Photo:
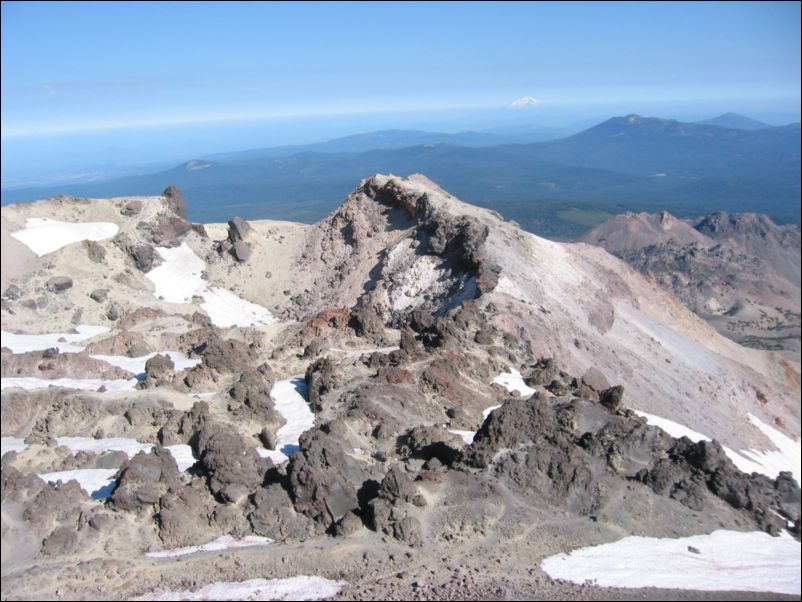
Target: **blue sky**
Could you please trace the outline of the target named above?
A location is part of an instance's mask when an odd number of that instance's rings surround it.
[[[531,94],[547,106],[620,102],[701,102],[724,99],[800,106],[800,3],[712,3],[351,3],[138,3],[2,2],[2,128],[3,138],[86,129],[288,115],[333,114],[504,105],[517,97]]]

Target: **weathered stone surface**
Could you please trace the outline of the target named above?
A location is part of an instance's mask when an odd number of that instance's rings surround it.
[[[73,286],[73,280],[66,276],[56,276],[47,280],[46,284],[46,288],[50,291],[56,293],[64,292],[69,289]]]

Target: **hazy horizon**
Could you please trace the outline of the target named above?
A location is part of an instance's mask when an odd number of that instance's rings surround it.
[[[736,3],[324,3],[203,3],[3,2],[2,7],[2,184],[3,188],[110,176],[160,168],[207,154],[290,144],[302,144],[381,129],[419,129],[452,133],[469,130],[492,131],[501,127],[560,127],[575,131],[611,117],[630,113],[692,121],[734,111],[776,126],[800,119],[800,4],[787,2]],[[506,105],[523,95],[537,98],[540,105],[506,116]]]

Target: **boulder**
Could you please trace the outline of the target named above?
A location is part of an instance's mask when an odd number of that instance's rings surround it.
[[[59,293],[63,292],[67,290],[73,286],[73,281],[71,278],[64,276],[56,276],[47,280],[46,287],[50,292]]]

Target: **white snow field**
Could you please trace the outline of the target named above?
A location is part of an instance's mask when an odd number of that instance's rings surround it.
[[[139,381],[135,378],[126,380],[122,379],[109,380],[95,379],[71,379],[67,378],[51,379],[46,379],[35,377],[9,377],[5,378],[0,378],[0,389],[12,388],[16,387],[28,390],[48,388],[49,387],[62,387],[72,389],[91,391],[97,391],[101,386],[105,387],[107,392],[120,392],[132,390]]]
[[[23,439],[21,438],[6,436],[0,437],[0,457],[11,451],[20,452],[27,448],[27,444],[25,444]]]
[[[25,228],[10,235],[24,244],[40,257],[55,251],[69,244],[85,240],[97,241],[109,238],[117,234],[119,227],[115,224],[108,222],[90,222],[76,223],[64,222],[47,218],[26,218]]]
[[[259,324],[271,324],[276,321],[267,308],[248,301],[223,288],[213,287],[205,289],[202,294],[204,301],[201,306],[208,314],[213,324],[223,328],[233,326],[247,326]]]
[[[189,358],[179,351],[162,351],[160,352],[155,352],[142,356],[133,358],[125,356],[109,355],[90,355],[91,358],[100,360],[133,373],[138,376],[144,375],[146,362],[153,357],[159,354],[164,355],[168,355],[175,365],[174,372],[179,372],[193,367],[201,363],[201,359]]]
[[[287,422],[276,433],[277,442],[275,451],[262,448],[256,448],[260,456],[271,458],[275,464],[279,464],[287,461],[290,455],[299,449],[299,438],[301,434],[314,426],[315,417],[308,406],[306,384],[302,376],[299,376],[276,382],[270,392],[276,409]]]
[[[689,589],[709,591],[740,591],[773,592],[794,595],[800,595],[800,544],[786,533],[777,538],[761,532],[742,532],[718,530],[710,534],[675,539],[630,536],[613,543],[579,549],[572,552],[554,555],[542,561],[540,566],[550,577],[581,584],[590,583],[600,587]]]
[[[277,322],[267,308],[250,302],[223,288],[209,287],[203,278],[202,274],[206,267],[204,263],[185,242],[176,248],[166,248],[160,247],[156,249],[164,261],[161,265],[151,270],[145,276],[155,284],[154,296],[172,303],[191,303],[194,296],[201,296],[205,301],[200,305],[207,313],[215,326],[224,328],[232,326],[246,327],[261,324],[271,324]]]
[[[175,303],[192,303],[192,296],[199,295],[205,287],[205,283],[202,277],[202,273],[205,268],[205,264],[184,241],[179,247],[173,248],[157,247],[156,250],[163,260],[162,264],[147,273],[146,277],[154,283],[155,289],[154,296],[161,298],[168,302]]]
[[[133,600],[167,601],[178,600],[213,600],[222,601],[245,600],[251,601],[276,600],[302,601],[327,599],[335,596],[347,583],[343,581],[335,581],[315,576],[298,576],[282,579],[254,579],[238,582],[219,582],[208,585],[194,592],[186,590],[150,594]]]
[[[166,558],[182,556],[202,552],[228,550],[251,547],[269,545],[275,541],[266,537],[254,536],[246,536],[238,540],[229,535],[225,535],[203,545],[190,546],[155,552],[146,553],[146,556],[152,558]]]
[[[118,469],[77,469],[47,473],[40,473],[36,475],[49,482],[76,480],[80,485],[93,499],[102,500],[110,496],[116,482],[114,478]],[[128,438],[106,438],[96,439],[84,437],[58,437],[57,441],[58,445],[66,447],[74,452],[83,451],[97,453],[117,450],[125,452],[129,458],[135,455],[141,451],[148,452],[153,448],[153,444],[144,444]],[[179,470],[183,472],[196,463],[190,445],[178,444],[165,447],[171,454],[175,460]]]
[[[191,446],[184,444],[174,444],[176,445],[164,446],[171,454],[176,462],[179,471],[183,472],[187,470],[195,464],[197,460],[193,455]]]
[[[466,445],[470,445],[473,441],[477,431],[458,430],[454,429],[449,429],[450,433],[460,436]]]
[[[83,451],[93,453],[102,453],[108,451],[123,451],[130,458],[140,452],[149,453],[155,445],[146,443],[141,443],[131,438],[101,438],[97,439],[88,437],[57,437],[57,445],[66,447],[73,452]],[[165,446],[175,460],[179,470],[184,472],[198,461],[193,457],[191,446],[184,444]]]
[[[89,494],[92,499],[99,500],[103,500],[110,496],[115,484],[114,477],[118,469],[77,469],[48,473],[41,473],[36,476],[48,482],[55,482],[60,480],[65,483],[71,480],[76,480],[82,488]]]
[[[799,441],[795,441],[772,427],[764,423],[752,414],[748,414],[748,421],[763,433],[779,450],[773,451],[761,451],[750,449],[736,451],[726,446],[722,446],[726,454],[741,471],[747,473],[756,472],[775,479],[781,471],[789,471],[793,473],[795,479],[799,482],[802,475],[802,447]],[[646,419],[648,423],[657,426],[673,437],[679,438],[685,436],[694,441],[710,441],[711,438],[670,420],[658,416],[635,410],[636,414]]]
[[[503,406],[500,404],[498,405],[491,406],[483,410],[482,414],[483,416],[483,422],[485,421],[490,414],[491,413],[495,410]]]
[[[508,391],[512,392],[514,391],[527,398],[535,394],[536,390],[526,385],[520,372],[512,367],[510,372],[500,374],[493,378],[492,383],[500,384],[505,387]]]
[[[74,333],[23,334],[16,334],[4,331],[0,332],[0,346],[9,348],[15,355],[32,351],[40,351],[56,347],[61,352],[82,352],[86,347],[76,344],[110,331],[109,327],[88,325],[77,325]]]

